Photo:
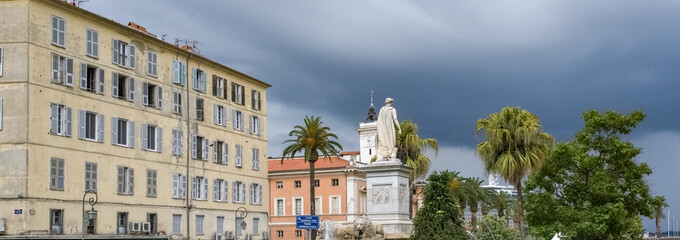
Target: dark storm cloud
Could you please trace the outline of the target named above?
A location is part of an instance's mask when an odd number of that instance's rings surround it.
[[[650,163],[659,172],[649,179],[655,193],[667,195],[671,206],[680,206],[680,194],[672,192],[670,183],[679,179],[672,174],[680,170],[672,152],[655,144],[679,144],[678,135],[680,72],[680,2],[674,1],[560,1],[322,1],[145,1],[92,1],[83,4],[85,8],[123,23],[132,21],[144,26],[157,35],[167,34],[167,41],[172,42],[177,37],[198,40],[202,54],[273,85],[268,91],[269,154],[278,156],[288,131],[307,114],[320,115],[340,137],[347,151],[358,149],[356,124],[365,118],[369,103],[369,89],[375,90],[376,105],[381,107],[386,96],[394,98],[400,119],[412,119],[419,124],[421,136],[436,138],[443,148],[433,164],[434,169],[455,169],[471,175],[482,174],[479,162],[472,150],[477,141],[473,131],[475,121],[506,106],[520,106],[538,115],[547,131],[560,140],[569,140],[582,125],[581,113],[588,109],[621,111],[644,110],[648,117],[631,138],[648,148],[639,159]]]

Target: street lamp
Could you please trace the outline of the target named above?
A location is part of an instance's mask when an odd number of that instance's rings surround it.
[[[247,209],[244,207],[240,207],[236,210],[235,215],[235,240],[238,240],[238,229],[239,227],[243,230],[241,232],[243,233],[247,226],[247,224],[245,221],[245,219],[248,213]],[[240,226],[238,226],[238,220],[239,216],[242,220]]]
[[[97,204],[98,200],[98,196],[96,192],[92,190],[89,190],[84,193],[82,203],[82,210],[83,222],[85,225],[85,200],[87,195],[89,194],[93,194],[95,196],[91,196],[88,200],[88,202],[91,206],[91,210],[87,211],[87,219],[88,219],[87,223],[82,232],[82,239],[84,239],[85,234],[86,230],[88,234],[94,234],[95,232],[95,223],[97,216],[97,212],[98,211],[94,210],[94,205]]]

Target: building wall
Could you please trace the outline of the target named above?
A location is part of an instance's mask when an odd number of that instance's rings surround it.
[[[216,216],[225,216],[225,230],[233,230],[235,209],[243,206],[249,210],[246,233],[250,233],[253,218],[260,218],[258,234],[266,230],[268,201],[266,152],[267,146],[266,84],[204,58],[164,43],[145,34],[111,22],[60,1],[17,1],[0,1],[0,48],[4,49],[3,73],[0,79],[0,96],[3,100],[3,126],[0,134],[0,202],[9,209],[22,209],[24,214],[14,215],[12,211],[1,211],[0,217],[6,220],[6,233],[15,233],[49,229],[49,209],[64,209],[64,234],[82,231],[81,216],[84,188],[85,162],[98,163],[98,204],[94,207],[98,211],[97,234],[116,234],[116,212],[129,212],[128,221],[146,221],[146,213],[158,213],[158,229],[171,235],[171,213],[182,214],[182,235],[186,237],[186,199],[172,199],[172,173],[186,174],[188,160],[190,176],[203,176],[209,180],[208,200],[191,200],[191,235],[200,238],[211,238],[215,230]],[[212,141],[218,139],[229,144],[229,161],[227,165],[213,163],[213,148],[209,148],[209,161],[191,160],[188,129]],[[78,110],[86,110],[104,115],[104,142],[94,142],[78,138]],[[50,103],[58,103],[72,108],[72,137],[50,135]],[[74,83],[72,87],[51,83],[51,54],[57,54],[74,59]],[[111,117],[124,118],[135,122],[135,147],[131,148],[114,145],[111,140]],[[79,89],[80,63],[86,63],[104,69],[104,93],[98,94]],[[211,95],[212,75],[226,78],[229,90],[233,81],[245,86],[245,105],[237,105],[231,101],[231,90],[225,100]],[[112,63],[112,38],[136,44],[136,69],[126,69]],[[112,72],[135,77],[135,101],[131,102],[112,97]],[[141,150],[141,124],[151,124],[162,128],[162,152]],[[117,165],[135,169],[134,195],[122,195],[117,193]],[[142,106],[142,81],[161,86],[163,103],[160,109]],[[63,190],[50,190],[50,161],[53,157],[65,159],[65,186]],[[66,23],[65,48],[51,44],[51,19],[53,15],[63,18]],[[172,62],[175,58],[188,64],[187,84],[183,86],[172,83]],[[99,58],[94,58],[85,55],[87,27],[99,32]],[[212,182],[214,178],[226,179],[229,185],[227,202],[213,202]],[[191,72],[192,67],[198,67],[207,73],[207,91],[203,93],[192,89]],[[246,182],[246,203],[232,203],[232,181]],[[146,193],[146,170],[157,170],[157,196],[149,197]],[[226,126],[215,125],[213,121],[213,104],[219,104],[228,108]],[[263,186],[263,204],[250,204],[249,183],[257,183]],[[172,129],[183,131],[182,156],[172,156]],[[147,50],[158,53],[158,75],[154,77],[147,74]],[[239,131],[232,128],[232,108],[244,112],[244,131]],[[260,135],[249,134],[249,115],[257,115],[262,123]],[[251,88],[261,92],[262,110],[252,110],[250,102]],[[196,96],[204,99],[204,121],[196,121],[194,105]],[[172,113],[174,91],[182,93],[182,116]],[[195,215],[205,215],[204,235],[195,235]],[[235,167],[235,144],[243,145],[243,167]],[[252,168],[252,148],[259,149],[259,171]],[[187,127],[187,115],[191,120]]]

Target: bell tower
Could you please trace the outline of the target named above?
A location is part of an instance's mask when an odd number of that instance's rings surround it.
[[[370,164],[372,158],[376,155],[376,151],[377,119],[377,115],[373,105],[373,90],[371,90],[371,103],[366,120],[360,123],[357,130],[359,134],[360,148],[360,157],[359,162],[366,164]]]

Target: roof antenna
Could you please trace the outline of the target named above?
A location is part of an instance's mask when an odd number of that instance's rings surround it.
[[[89,0],[74,0],[73,3],[75,3],[77,7],[80,7],[81,2],[82,3],[89,2]]]
[[[373,107],[373,92],[375,91],[371,90],[371,107]]]

